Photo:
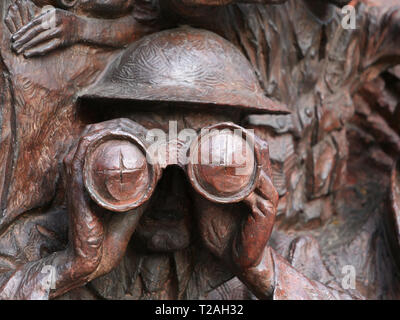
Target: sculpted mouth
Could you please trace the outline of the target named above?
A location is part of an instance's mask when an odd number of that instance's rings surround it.
[[[147,248],[157,251],[166,251],[164,252],[181,250],[185,248],[189,245],[190,241],[190,233],[184,231],[179,229],[167,230],[160,229],[155,232],[147,240]]]

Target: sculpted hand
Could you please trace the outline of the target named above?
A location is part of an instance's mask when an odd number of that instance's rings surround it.
[[[107,273],[117,266],[124,254],[128,243],[145,209],[146,205],[124,213],[110,212],[97,206],[91,199],[84,186],[83,179],[83,169],[85,156],[89,145],[100,136],[112,130],[117,130],[127,132],[132,132],[134,123],[124,119],[119,119],[88,126],[86,132],[77,145],[64,160],[68,194],[68,207],[70,219],[70,242],[69,251],[70,259],[78,277],[86,277],[88,281]]]
[[[234,265],[236,270],[240,272],[256,265],[260,260],[267,245],[274,224],[278,200],[278,194],[272,183],[270,176],[270,166],[268,148],[266,143],[256,138],[256,147],[262,156],[261,170],[257,185],[254,191],[243,200],[242,204],[217,204],[209,201],[203,198],[199,195],[194,195],[198,211],[198,217],[200,233],[205,244],[213,253],[230,265]],[[243,204],[247,205],[247,210]]]
[[[259,184],[255,191],[247,197],[244,201],[251,209],[251,213],[242,224],[239,233],[235,236],[233,244],[233,259],[236,265],[242,270],[255,266],[260,260],[271,234],[275,220],[276,211],[279,197],[277,192],[270,178],[264,170],[261,173]]]
[[[34,3],[29,0],[16,0],[13,4],[9,6],[7,14],[5,19],[5,23],[7,27],[11,34],[13,34],[27,24],[36,16],[40,13],[40,9]]]
[[[87,192],[83,180],[86,158],[86,154],[91,143],[100,138],[108,139],[109,135],[126,136],[132,136],[132,134],[143,134],[144,128],[129,120],[119,119],[88,126],[82,137],[64,160],[65,189],[67,196],[67,203],[69,218],[69,241],[65,250],[55,252],[41,259],[20,265],[14,270],[5,274],[7,278],[0,288],[0,299],[46,299],[55,298],[71,290],[82,286],[92,280],[109,272],[118,265],[124,255],[129,241],[146,207],[145,198],[136,209],[121,213],[108,211],[95,204]],[[142,184],[140,170],[131,170],[133,172],[127,182],[118,179],[119,173],[104,176],[110,184],[106,183],[106,188],[111,187],[114,195],[118,195],[118,191],[137,192],[136,188],[129,188],[134,181],[139,189]],[[121,151],[115,155],[114,149],[108,149],[109,158],[96,155],[95,159],[105,159],[107,164],[120,160],[125,169],[125,161],[119,157],[124,155],[122,146],[117,144],[116,149]],[[97,186],[102,187],[102,175]],[[49,270],[51,270],[51,280],[49,277]],[[113,141],[110,145],[115,145]],[[139,175],[134,174],[139,171]]]
[[[77,43],[80,38],[82,19],[74,14],[64,10],[53,8],[32,19],[22,27],[12,34],[12,49],[18,54],[23,53],[26,58],[34,56],[43,55],[53,50],[71,45]]]

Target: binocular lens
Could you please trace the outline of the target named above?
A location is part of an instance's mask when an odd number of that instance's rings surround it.
[[[189,166],[189,176],[191,177],[192,183],[199,192],[211,200],[222,203],[231,202],[241,199],[245,196],[252,187],[255,180],[256,162],[254,152],[248,142],[239,135],[230,130],[215,133],[211,132],[201,137],[192,150],[191,164]]]
[[[149,187],[151,175],[148,164],[146,160],[146,156],[138,146],[127,140],[116,140],[106,141],[97,146],[89,155],[86,161],[85,180],[87,188],[93,199],[101,206],[114,211],[126,211],[136,206],[144,198]]]

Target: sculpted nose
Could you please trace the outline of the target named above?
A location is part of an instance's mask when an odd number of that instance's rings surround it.
[[[161,180],[158,185],[158,188],[163,195],[166,204],[169,204],[171,202],[176,202],[178,198],[185,198],[187,193],[187,185],[186,178],[184,174],[181,169],[177,166],[172,166],[167,168],[164,172]]]
[[[152,203],[158,207],[153,209],[162,210],[179,210],[179,208],[183,208],[188,206],[189,199],[189,195],[188,191],[190,187],[189,186],[185,175],[181,168],[177,166],[170,166],[165,169],[162,177],[158,184],[155,192],[152,198]]]
[[[189,189],[190,187],[186,179],[185,175],[179,167],[169,167],[164,171],[163,176],[159,182],[151,200],[148,210],[150,217],[157,220],[179,220],[188,215],[191,204],[189,193]]]

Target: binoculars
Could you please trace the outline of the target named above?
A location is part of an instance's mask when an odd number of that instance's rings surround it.
[[[164,169],[171,165],[176,165],[184,170],[194,190],[210,201],[218,203],[232,203],[241,201],[247,197],[256,187],[261,168],[261,156],[255,143],[253,134],[246,130],[232,123],[223,123],[202,129],[200,134],[186,141],[168,141],[162,149],[161,144],[152,144],[146,140],[143,135],[133,131],[112,130],[100,136],[88,146],[86,155],[83,176],[86,189],[93,200],[100,206],[108,210],[116,212],[124,212],[137,208],[149,199],[153,193]],[[171,161],[173,151],[180,155]],[[160,158],[160,149],[168,153]]]

